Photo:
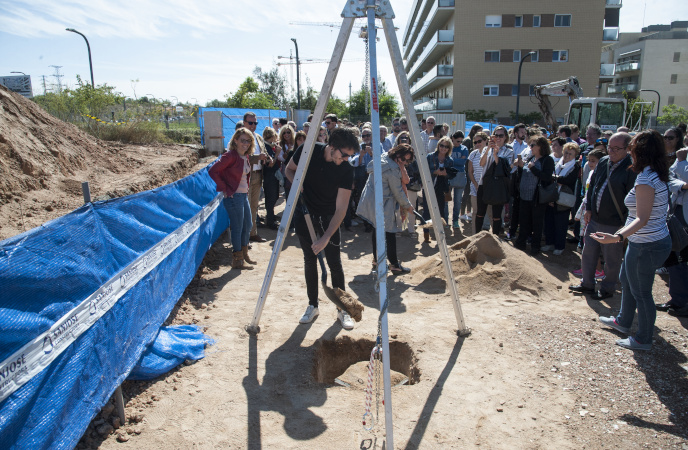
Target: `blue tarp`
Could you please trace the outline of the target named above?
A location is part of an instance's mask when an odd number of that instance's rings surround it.
[[[199,108],[199,124],[201,131],[202,140],[204,133],[204,113],[208,111],[220,111],[222,114],[222,124],[224,140],[223,145],[225,149],[234,133],[237,122],[242,120],[245,113],[250,111],[256,114],[258,124],[255,132],[262,136],[262,133],[265,127],[272,127],[272,118],[287,118],[287,111],[264,109],[221,108],[207,107]],[[206,143],[202,142],[203,146]]]
[[[228,225],[228,218],[206,168],[170,185],[113,200],[88,204],[67,215],[0,243],[0,448],[73,448],[93,418],[131,371],[194,276],[207,251]]]

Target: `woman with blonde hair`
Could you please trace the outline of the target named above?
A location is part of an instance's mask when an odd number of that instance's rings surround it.
[[[440,213],[447,224],[448,222],[448,215],[445,209],[445,194],[449,193],[450,189],[448,181],[451,175],[455,173],[451,156],[453,144],[450,138],[445,136],[441,138],[437,141],[437,146],[435,151],[427,155],[428,166],[432,175],[433,189]],[[423,205],[424,209],[423,216],[426,221],[430,219],[429,205],[427,201],[427,196],[433,194],[425,193],[423,199]],[[429,228],[424,229],[424,242],[430,242],[430,237]]]
[[[209,170],[209,174],[216,184],[216,191],[225,193],[223,204],[229,216],[230,226],[230,233],[233,249],[232,269],[254,269],[248,264],[257,264],[249,258],[248,251],[249,238],[252,225],[252,219],[248,196],[250,176],[252,164],[256,164],[267,159],[267,154],[253,155],[255,144],[253,134],[246,128],[241,128],[236,130],[228,145],[228,151],[217,160]]]

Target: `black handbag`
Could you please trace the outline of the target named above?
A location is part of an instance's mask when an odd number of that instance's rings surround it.
[[[559,194],[556,183],[552,181],[549,185],[543,186],[540,181],[538,184],[538,202],[541,204],[547,204],[555,202],[558,200]]]
[[[675,209],[675,205],[671,204],[671,208],[667,217],[667,223],[672,243],[672,251],[679,252],[688,246],[688,232],[681,221],[674,213]],[[669,197],[669,201],[671,201],[671,193],[667,182],[667,188]]]
[[[494,163],[490,165],[483,175],[482,182],[482,202],[488,205],[502,205],[508,202],[510,197],[509,186],[509,176],[508,162],[503,158],[499,158],[499,163]]]

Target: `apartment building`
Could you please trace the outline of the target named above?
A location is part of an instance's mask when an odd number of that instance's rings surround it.
[[[676,21],[668,25],[654,25],[643,28],[641,33],[620,33],[618,42],[603,47],[601,58],[600,96],[622,97],[624,92],[631,98],[641,97],[648,101],[660,101],[660,108],[669,104],[674,104],[688,109],[688,21]]]
[[[603,44],[618,41],[619,10],[622,0],[585,0],[581,2],[554,0],[523,0],[518,2],[449,0],[415,0],[402,39],[405,66],[417,114],[426,116],[435,113],[456,113],[466,110],[497,111],[497,118],[502,123],[510,123],[510,111],[516,111],[516,96],[521,95],[519,113],[539,111],[534,98],[529,96],[534,85],[563,80],[572,75],[577,77],[586,96],[597,96],[599,85],[600,52]],[[563,98],[554,105],[555,117],[563,119],[568,109],[568,100]],[[520,91],[517,82],[520,61],[530,52],[535,52],[526,58],[522,66]]]

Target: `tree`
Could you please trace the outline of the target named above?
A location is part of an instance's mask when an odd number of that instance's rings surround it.
[[[658,117],[657,122],[663,125],[669,125],[676,126],[682,123],[688,123],[688,110],[682,107],[673,104],[666,106],[662,108],[662,115]]]
[[[271,98],[264,93],[259,91],[259,84],[251,77],[247,77],[235,93],[231,93],[227,95],[227,106],[234,108],[265,109],[274,109],[275,106]]]
[[[498,113],[497,111],[487,111],[483,109],[476,110],[468,109],[470,110],[459,111],[459,114],[466,114],[466,120],[470,121],[487,122],[494,120]]]
[[[380,123],[388,123],[392,121],[393,117],[398,116],[399,104],[395,96],[389,93],[386,88],[386,83],[378,77],[378,104],[380,119]],[[369,100],[370,94],[368,89],[363,84],[360,89],[352,94],[349,109],[349,114],[352,120],[368,120],[371,112],[366,109],[366,105]]]
[[[275,107],[279,109],[286,109],[289,103],[287,92],[287,81],[285,77],[281,75],[278,69],[274,68],[268,72],[263,72],[259,66],[255,66],[253,73],[254,77],[260,82],[259,92],[270,98]]]
[[[79,75],[77,75],[77,86],[75,89],[67,88],[58,93],[46,93],[45,95],[35,96],[33,100],[49,112],[62,120],[70,121],[74,121],[84,116],[98,117],[104,119],[109,119],[104,115],[113,109],[113,107],[122,103],[124,97],[120,92],[115,92],[115,88],[106,84],[100,85],[93,88],[89,83],[84,83]]]

